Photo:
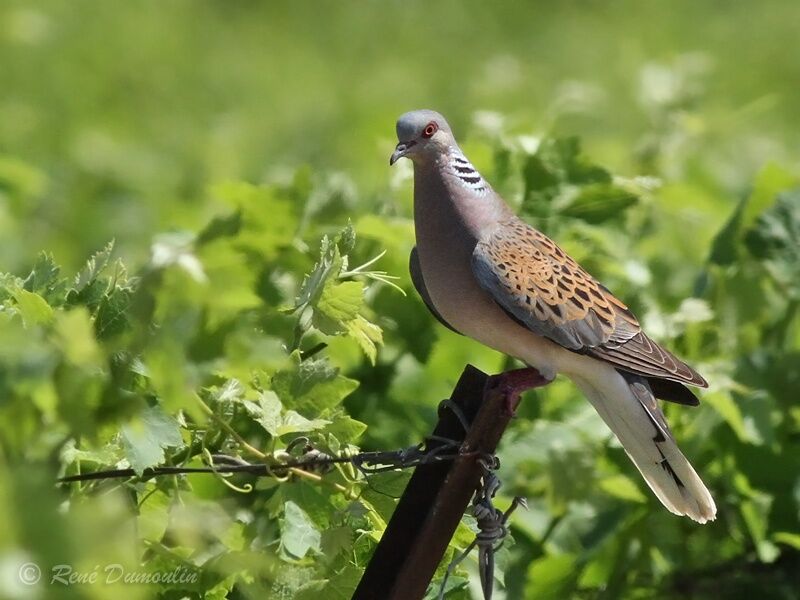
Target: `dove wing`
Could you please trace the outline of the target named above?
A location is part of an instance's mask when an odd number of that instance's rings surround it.
[[[642,331],[638,321],[629,309],[571,258],[554,241],[516,217],[499,224],[492,234],[478,242],[472,256],[473,271],[479,283],[510,316],[535,333],[549,339],[570,350],[603,360],[622,370],[649,378],[704,387],[708,384],[696,371],[653,341]]]
[[[438,310],[436,309],[425,284],[419,260],[418,252],[415,245],[411,251],[409,258],[409,270],[412,282],[415,288],[426,306],[433,316],[443,325],[455,333],[460,333],[442,317]]]

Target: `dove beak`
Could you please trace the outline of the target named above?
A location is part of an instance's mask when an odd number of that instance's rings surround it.
[[[390,158],[389,162],[390,166],[406,155],[410,149],[415,143],[413,140],[408,142],[402,142],[398,143],[395,149]]]

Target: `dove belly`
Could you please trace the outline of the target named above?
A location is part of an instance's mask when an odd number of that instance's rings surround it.
[[[504,312],[480,286],[472,273],[470,249],[454,250],[452,245],[450,255],[443,258],[432,249],[426,247],[424,240],[417,236],[420,265],[425,286],[436,309],[447,322],[461,333],[491,348],[519,359],[540,371],[545,377],[552,378],[560,371],[559,364],[563,361],[562,354],[573,354],[547,339],[540,336],[521,326]]]

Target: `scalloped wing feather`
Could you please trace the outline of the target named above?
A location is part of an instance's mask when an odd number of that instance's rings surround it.
[[[544,234],[515,217],[501,223],[491,235],[477,244],[473,254],[473,271],[478,281],[511,316],[537,334],[547,338],[572,351],[584,353],[613,364],[621,369],[638,374],[706,387],[707,383],[698,373],[654,342],[642,332],[638,321],[631,311]]]

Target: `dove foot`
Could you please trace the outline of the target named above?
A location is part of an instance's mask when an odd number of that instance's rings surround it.
[[[521,394],[528,390],[545,386],[553,380],[544,376],[537,370],[531,367],[503,372],[496,376],[496,380],[504,396],[503,410],[508,416],[515,417]]]

